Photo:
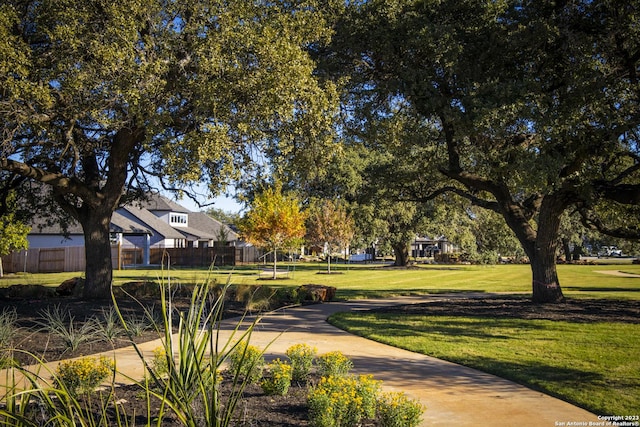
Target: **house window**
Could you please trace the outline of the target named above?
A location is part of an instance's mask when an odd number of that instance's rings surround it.
[[[185,248],[186,246],[186,239],[174,239],[174,247],[177,248]]]
[[[188,218],[187,214],[172,213],[171,215],[170,213],[170,224],[173,225],[186,225],[187,223]]]

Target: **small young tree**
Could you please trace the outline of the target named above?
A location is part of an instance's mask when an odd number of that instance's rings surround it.
[[[354,236],[354,221],[348,214],[344,206],[329,200],[326,200],[313,206],[307,220],[307,233],[306,237],[309,242],[319,246],[327,245],[328,255],[327,273],[331,273],[331,256],[332,248],[337,248],[341,250],[347,248]]]
[[[6,213],[0,217],[0,277],[3,277],[3,271],[2,256],[7,255],[17,250],[26,249],[28,245],[27,235],[30,231],[30,227],[15,220],[13,213]]]
[[[305,213],[300,210],[298,199],[292,196],[283,195],[281,185],[277,184],[272,188],[268,188],[255,198],[244,218],[240,222],[240,231],[245,240],[259,247],[272,251],[274,256],[273,269],[273,278],[276,279],[277,267],[277,251],[294,247],[300,243],[305,233]]]

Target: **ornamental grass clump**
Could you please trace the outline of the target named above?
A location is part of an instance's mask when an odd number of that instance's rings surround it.
[[[411,399],[401,392],[385,392],[379,397],[377,405],[377,417],[382,427],[416,427],[420,424],[422,415],[426,408],[416,400]]]
[[[317,353],[317,349],[306,344],[297,344],[288,348],[285,354],[290,360],[292,371],[292,381],[306,381],[308,378],[312,369],[314,360],[315,360]]]
[[[4,368],[12,363],[12,352],[13,340],[18,330],[17,323],[17,313],[15,309],[5,309],[0,314],[0,369]]]
[[[0,314],[0,349],[5,349],[9,347],[12,343],[13,338],[16,334],[17,328],[17,313],[15,309],[16,308],[10,309],[5,308]]]
[[[333,351],[319,356],[317,360],[318,372],[322,377],[335,376],[344,376],[348,374],[353,367],[352,361],[342,353],[338,351]]]
[[[64,361],[59,364],[54,375],[54,383],[56,387],[64,388],[70,395],[74,396],[92,392],[113,373],[114,367],[114,362],[104,356],[99,358],[86,358]]]
[[[153,359],[147,360],[139,346],[134,343],[133,347],[145,364],[147,376],[140,384],[149,404],[151,396],[162,402],[155,417],[159,426],[167,416],[175,417],[180,424],[189,427],[224,427],[230,425],[237,405],[249,380],[241,375],[239,369],[229,372],[232,387],[222,395],[219,386],[222,380],[221,369],[234,355],[238,355],[236,361],[240,366],[254,367],[258,362],[246,362],[254,351],[238,351],[246,347],[258,318],[251,322],[245,322],[244,316],[237,322],[229,335],[222,339],[220,331],[225,298],[230,283],[220,289],[213,281],[207,281],[203,284],[194,286],[190,305],[186,311],[175,310],[171,300],[171,285],[160,286],[160,307],[157,311],[161,316],[161,320],[153,322],[152,328],[162,336],[162,346],[154,352]],[[133,332],[131,326],[119,312],[122,325],[130,336]],[[145,309],[146,318],[155,318],[149,309]],[[261,358],[263,352],[257,351]]]
[[[106,342],[115,345],[116,341],[124,332],[119,319],[118,314],[114,307],[110,307],[109,309],[102,309],[101,317],[96,317],[92,319],[97,336]]]
[[[146,318],[150,320],[152,328],[161,335],[161,348],[156,350],[152,359],[148,360],[139,346],[133,342],[133,347],[145,365],[147,375],[139,384],[149,406],[152,398],[161,401],[160,408],[154,409],[154,425],[161,425],[166,417],[173,417],[179,424],[189,427],[225,427],[231,424],[235,410],[243,395],[248,379],[241,376],[238,371],[228,372],[231,386],[223,395],[219,390],[222,379],[221,370],[239,350],[250,342],[251,335],[259,317],[252,321],[246,321],[244,316],[236,322],[229,334],[221,334],[224,303],[229,286],[230,276],[226,285],[221,287],[212,280],[194,286],[191,296],[191,302],[186,310],[175,309],[171,299],[172,287],[170,281],[160,287],[160,306],[155,310],[144,308]],[[120,320],[130,337],[135,332],[119,311]],[[242,365],[246,360],[246,351],[237,361]],[[177,323],[177,331],[173,330]],[[154,313],[159,313],[159,319]]]
[[[268,364],[267,367],[268,376],[263,377],[260,383],[262,389],[266,395],[278,395],[282,396],[286,395],[290,387],[292,379],[292,366],[286,362],[279,359],[276,359]]]
[[[38,323],[42,330],[47,332],[52,335],[57,336],[63,341],[67,350],[71,351],[75,351],[82,343],[89,342],[99,341],[99,336],[93,321],[82,322],[79,327],[75,321],[75,319],[69,312],[62,309],[59,304],[52,307],[48,307],[40,312],[41,319]]]
[[[246,323],[244,317],[234,324],[229,335],[221,333],[223,306],[229,283],[221,290],[206,283],[194,287],[189,308],[182,312],[172,307],[170,285],[160,287],[161,319],[150,323],[152,328],[162,336],[162,346],[154,352],[153,358],[148,358],[137,343],[131,344],[145,367],[145,378],[127,378],[141,388],[140,397],[146,401],[148,425],[163,425],[168,416],[175,423],[189,427],[226,427],[232,424],[234,414],[248,381],[231,372],[231,387],[221,394],[219,385],[222,381],[221,370],[236,350],[248,344],[258,318]],[[135,421],[136,414],[126,414],[116,398],[115,370],[108,360],[62,362],[57,372],[49,371],[45,361],[33,355],[40,367],[36,373],[18,366],[12,366],[6,370],[5,384],[0,387],[0,425],[9,427],[58,426],[71,426],[92,427],[137,425]],[[137,325],[124,318],[112,293],[114,306],[125,334],[130,337],[136,334]],[[54,327],[66,328],[67,313],[58,307],[48,313]],[[110,388],[76,396],[92,389],[106,379],[105,374],[112,373]],[[247,359],[247,352],[243,351],[238,363],[243,364]],[[151,311],[143,307],[146,318],[153,319]],[[47,381],[53,375],[54,382]]]
[[[357,426],[363,419],[375,417],[376,401],[380,382],[375,380],[370,376],[332,376],[321,378],[317,386],[311,388],[308,397],[311,424],[315,427],[346,427]]]

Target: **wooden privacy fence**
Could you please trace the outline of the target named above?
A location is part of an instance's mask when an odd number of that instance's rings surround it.
[[[23,272],[34,273],[43,273],[62,272],[81,271],[85,269],[85,258],[84,247],[73,246],[75,247],[43,248],[33,248],[12,253],[6,256],[2,257],[4,272],[9,273]],[[112,247],[112,256],[115,264],[117,261],[117,247]],[[116,264],[113,268],[117,268]]]
[[[2,257],[3,269],[5,273],[14,273],[19,272],[40,273],[82,271],[86,268],[84,247],[76,247],[44,248],[36,248],[21,251]],[[161,265],[163,254],[167,254],[172,266],[197,267],[207,267],[213,264],[218,265],[234,265],[257,262],[258,257],[262,255],[261,251],[253,247],[219,247],[179,248],[150,248],[150,265]],[[132,266],[141,266],[144,262],[142,248],[135,248],[112,246],[112,260],[114,269],[120,269]]]
[[[150,251],[150,263],[158,265],[163,263],[163,257],[165,257],[165,263],[169,261],[172,266],[197,267],[207,267],[213,265],[234,265],[241,262],[238,258],[243,248],[215,246],[213,247],[165,248],[152,248]]]

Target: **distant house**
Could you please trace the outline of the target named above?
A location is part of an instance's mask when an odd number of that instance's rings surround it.
[[[438,254],[445,254],[454,252],[456,248],[445,236],[430,237],[424,236],[417,236],[411,244],[411,257],[432,257]]]
[[[159,194],[151,194],[146,201],[136,202],[118,209],[113,214],[110,228],[112,245],[119,250],[134,250],[142,252],[142,259],[133,263],[150,264],[150,253],[152,249],[195,248],[203,248],[217,246],[235,246],[239,236],[229,227],[201,212],[193,212]],[[41,219],[34,218],[32,225],[32,230],[28,236],[30,252],[35,249],[84,247],[84,236],[80,224],[72,223],[64,235],[59,225],[48,225]]]
[[[123,247],[134,247],[143,248],[146,254],[148,249],[155,248],[211,247],[217,245],[234,245],[239,236],[227,226],[203,213],[191,211],[165,197],[158,194],[150,195],[148,200],[135,203],[117,210],[116,213],[138,224],[143,228],[150,229],[152,233],[145,235],[130,235],[123,233],[119,236]]]
[[[38,217],[33,217],[31,224],[32,229],[28,236],[29,248],[52,248],[67,247],[84,246],[84,236],[82,228],[77,222],[73,222],[68,226],[66,234],[63,234],[61,226],[57,224],[52,225],[46,224],[42,218]],[[139,223],[129,219],[118,212],[114,212],[110,226],[110,230],[112,234],[112,241],[117,235],[136,236],[143,236],[152,234],[152,230],[143,226]]]

